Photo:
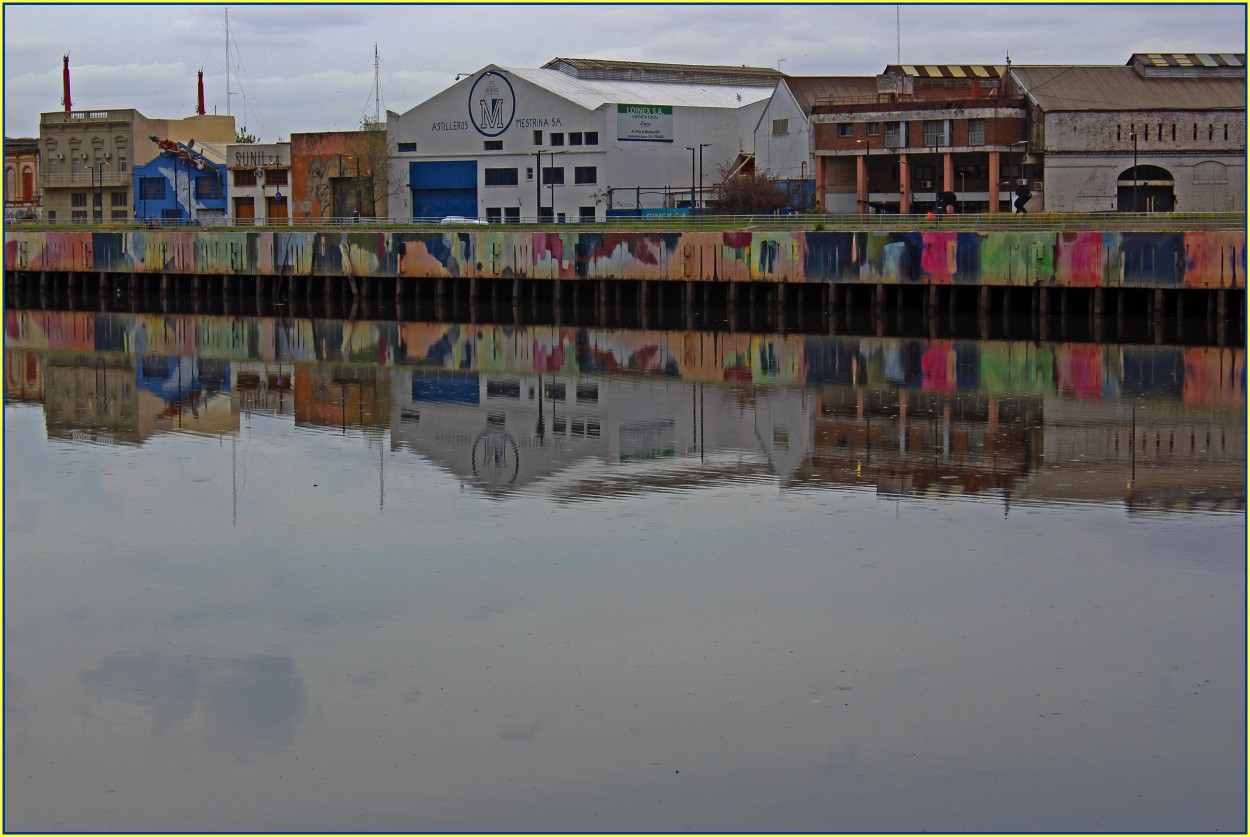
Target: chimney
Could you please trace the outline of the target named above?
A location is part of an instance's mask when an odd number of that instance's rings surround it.
[[[70,116],[72,105],[70,91],[70,82],[69,57],[67,53],[63,58],[63,103],[67,120]]]
[[[205,115],[204,93],[203,76],[203,70],[201,69],[198,73],[198,96],[197,115]]]

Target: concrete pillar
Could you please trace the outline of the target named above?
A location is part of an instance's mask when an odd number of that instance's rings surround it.
[[[988,193],[989,197],[988,208],[988,213],[999,213],[999,207],[1001,164],[1001,151],[990,151],[988,155]]]
[[[900,152],[898,161],[899,169],[900,193],[900,213],[905,215],[912,213],[911,200],[912,186],[910,168],[908,160],[908,155]]]
[[[950,151],[942,154],[943,162],[943,191],[955,191],[955,181],[953,155]]]
[[[868,200],[869,200],[867,168],[867,156],[858,156],[856,159],[856,178],[857,212],[860,214],[867,214],[869,210]]]

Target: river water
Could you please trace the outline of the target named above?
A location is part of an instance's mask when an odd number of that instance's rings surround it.
[[[6,831],[533,831],[1245,831],[1246,825],[1246,654],[1245,355],[1244,348],[646,331],[9,310],[5,318],[4,826]]]

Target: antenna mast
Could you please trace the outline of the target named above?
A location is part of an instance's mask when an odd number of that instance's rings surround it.
[[[375,127],[380,123],[380,89],[378,49],[376,41],[375,43],[375,53],[374,66],[375,76],[374,80],[375,94],[375,102],[374,123]]]
[[[226,66],[226,93],[227,115],[231,115],[231,106],[230,101],[231,97],[230,80],[230,57],[229,34],[229,28],[228,7],[225,11],[225,34]]]

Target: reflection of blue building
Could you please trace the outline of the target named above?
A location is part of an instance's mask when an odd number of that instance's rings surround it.
[[[176,223],[216,223],[224,220],[226,213],[226,168],[224,162],[212,161],[213,150],[179,142],[161,141],[163,151],[150,162],[133,168],[135,211],[137,219]]]

